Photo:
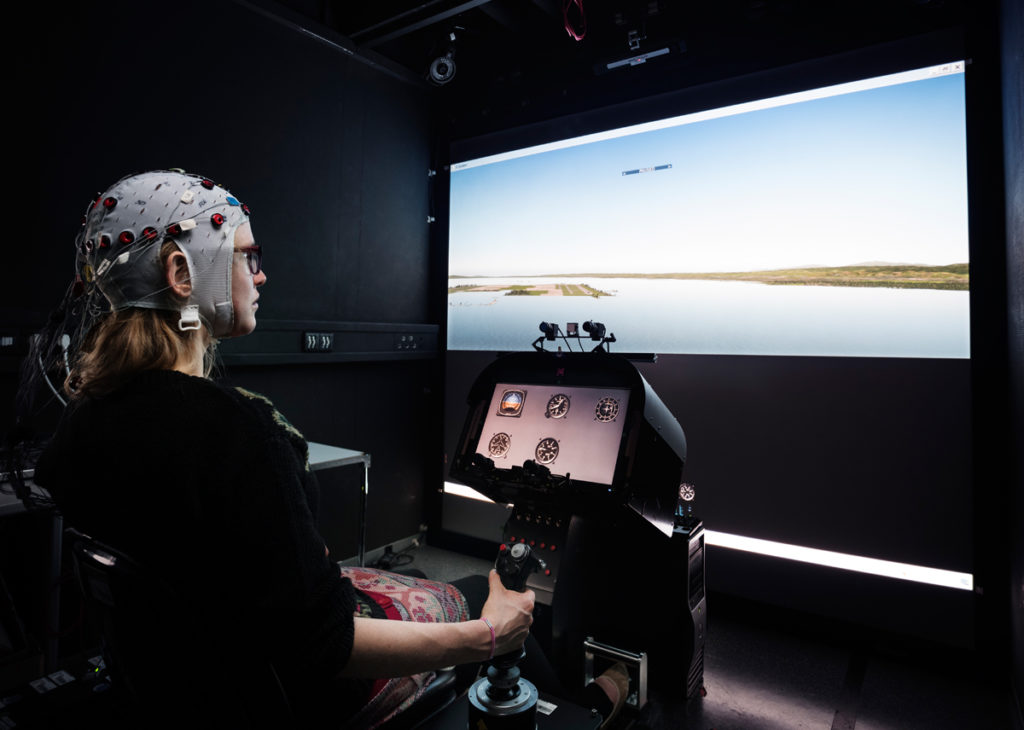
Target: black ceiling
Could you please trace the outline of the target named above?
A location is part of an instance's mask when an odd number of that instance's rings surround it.
[[[598,93],[603,104],[664,91],[667,78],[674,88],[965,25],[966,0],[365,0],[282,0],[279,4],[350,39],[360,50],[383,56],[428,83],[433,61],[450,53],[455,75],[436,90],[454,117],[500,111],[501,116],[535,105],[550,110],[562,99],[574,105]],[[640,64],[607,69],[607,64],[663,49],[669,51]],[[583,38],[577,40],[566,30],[565,6],[571,28]]]

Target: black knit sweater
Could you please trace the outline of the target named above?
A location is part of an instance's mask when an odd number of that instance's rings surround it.
[[[147,570],[159,571],[177,592],[200,605],[206,621],[220,631],[236,632],[241,640],[273,660],[290,691],[297,688],[300,713],[304,704],[328,702],[335,722],[353,713],[366,699],[369,682],[328,682],[347,662],[353,644],[355,591],[327,557],[314,521],[319,492],[307,461],[307,444],[300,434],[261,396],[172,371],[146,371],[133,376],[112,394],[79,403],[68,410],[53,440],[38,462],[35,480],[51,492],[69,525],[136,558]]]

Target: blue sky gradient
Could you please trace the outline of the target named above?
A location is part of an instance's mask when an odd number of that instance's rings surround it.
[[[454,171],[451,176],[450,275],[501,276],[586,272],[607,273],[713,272],[885,262],[939,265],[968,262],[964,75],[959,73],[684,124]],[[670,169],[623,176],[622,171],[667,164]]]

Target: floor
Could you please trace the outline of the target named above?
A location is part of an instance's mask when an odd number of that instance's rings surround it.
[[[706,696],[684,703],[656,695],[638,715],[623,717],[618,727],[624,730],[854,730],[933,730],[960,729],[1009,730],[1014,727],[1008,692],[991,681],[970,654],[892,637],[880,637],[861,629],[814,620],[712,594],[708,606],[709,621],[704,680]],[[430,578],[447,581],[488,571],[490,563],[424,545],[411,552],[414,559],[407,567],[420,569]]]

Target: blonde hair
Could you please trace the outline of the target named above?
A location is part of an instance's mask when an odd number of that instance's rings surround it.
[[[93,397],[111,392],[127,377],[137,372],[148,370],[173,370],[180,363],[192,360],[200,347],[203,352],[203,376],[208,377],[214,365],[216,341],[209,337],[206,328],[182,331],[178,326],[181,312],[138,308],[110,312],[94,324],[81,346],[63,387],[71,398]],[[166,265],[167,258],[179,248],[173,241],[167,240],[162,246],[160,256],[162,264]]]

